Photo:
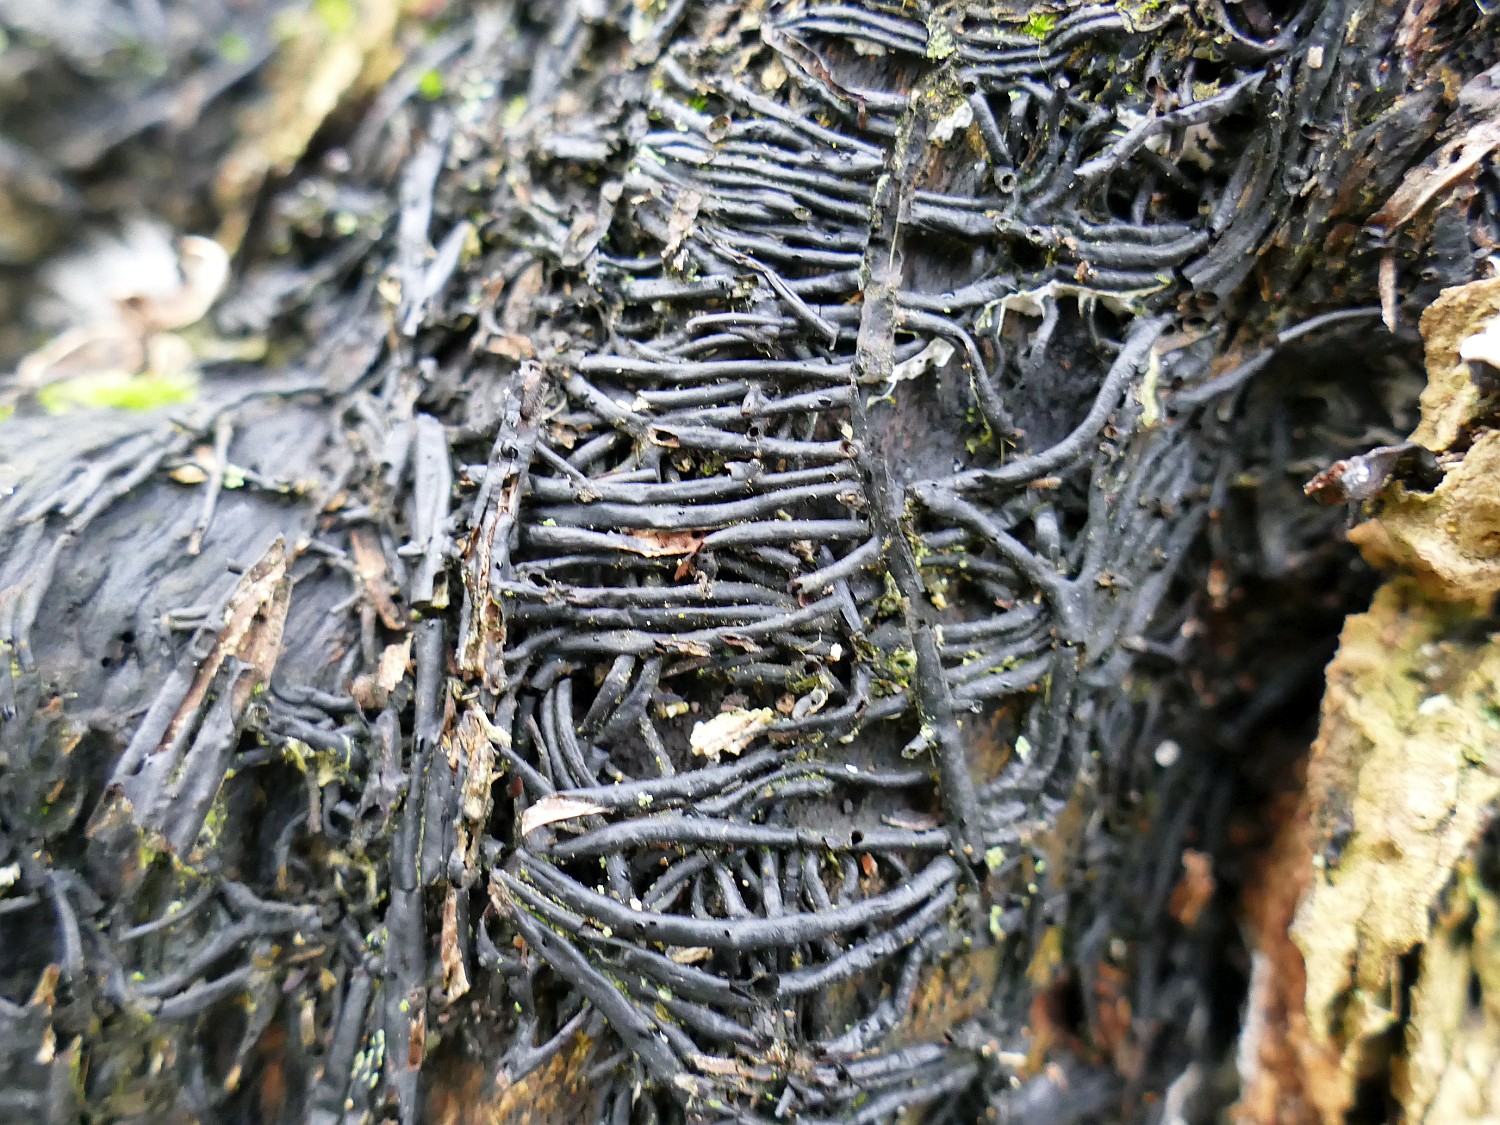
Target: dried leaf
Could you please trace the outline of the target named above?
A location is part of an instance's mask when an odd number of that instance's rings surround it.
[[[471,706],[466,710],[455,731],[452,744],[463,770],[460,811],[464,824],[461,835],[470,836],[477,847],[480,830],[488,818],[492,807],[491,788],[497,776],[494,751],[496,730],[479,709]]]
[[[602,814],[608,811],[606,807],[591,801],[578,799],[551,793],[527,808],[522,814],[521,831],[523,837],[544,826],[585,816]]]
[[[724,643],[741,651],[752,654],[758,654],[763,651],[762,647],[753,640],[738,633],[725,633],[722,635]]]
[[[1131,982],[1124,970],[1107,962],[1096,965],[1094,985],[1094,1006],[1097,1013],[1094,1026],[1094,1035],[1097,1046],[1113,1058],[1117,1070],[1123,1074],[1135,1074],[1141,1060],[1140,1044],[1134,1032],[1133,1010],[1129,994]]]
[[[504,334],[491,337],[485,341],[485,350],[491,354],[498,355],[518,362],[535,358],[535,349],[529,337],[516,334]]]
[[[703,545],[704,537],[688,531],[666,531],[640,530],[622,534],[622,549],[647,557],[669,557],[696,554]]]
[[[56,1036],[54,1027],[49,1023],[43,1030],[41,1045],[33,1058],[36,1063],[43,1066],[50,1065],[56,1057]]]
[[[451,1004],[469,991],[470,983],[463,959],[460,945],[457,907],[459,890],[455,887],[449,887],[444,902],[439,952],[443,973],[443,986],[445,999]]]
[[[758,1067],[741,1061],[721,1057],[698,1053],[688,1056],[694,1068],[702,1073],[725,1077],[736,1078],[754,1082],[765,1082],[774,1080],[775,1072],[768,1067],[762,1066]]]
[[[1193,926],[1203,910],[1211,900],[1217,885],[1212,870],[1212,859],[1207,853],[1185,848],[1182,858],[1184,873],[1172,892],[1169,907],[1172,917],[1185,927]]]
[[[409,635],[400,643],[386,646],[382,653],[376,677],[376,683],[385,692],[393,691],[404,679],[410,660],[412,640]]]
[[[690,736],[690,744],[693,754],[717,761],[725,753],[737,756],[763,731],[773,723],[776,714],[769,708],[737,709],[720,713],[708,721],[695,723]]]
[[[704,198],[702,193],[688,188],[678,193],[673,204],[673,208],[668,221],[668,238],[661,252],[661,257],[664,263],[673,264],[675,259],[685,240],[695,227],[698,214]]]
[[[533,324],[535,303],[542,291],[546,274],[540,261],[530,264],[517,275],[506,294],[499,322],[500,327],[505,335],[524,334]]]
[[[232,656],[255,668],[257,675],[239,680],[233,709],[238,714],[257,685],[267,682],[277,660],[290,597],[290,584],[287,578],[289,557],[284,540],[277,538],[259,560],[242,575],[225,609],[223,626],[208,657],[200,664],[193,682],[157,747],[162,748],[172,745],[183,725],[196,715],[223,663]]]
[[[1435,198],[1476,173],[1482,162],[1500,147],[1500,120],[1482,120],[1441,147],[1419,166],[1410,170],[1385,205],[1369,222],[1369,226],[1387,238],[1403,227]]]
[[[392,597],[394,586],[390,579],[384,554],[374,533],[367,528],[358,528],[351,533],[350,542],[354,557],[356,573],[367,596],[386,627],[395,631],[403,630],[406,625]]]

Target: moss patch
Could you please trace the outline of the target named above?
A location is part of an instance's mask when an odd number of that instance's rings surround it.
[[[38,392],[38,401],[49,413],[58,414],[81,408],[100,408],[146,411],[193,401],[197,396],[199,387],[197,378],[189,372],[130,374],[119,370],[77,377],[49,385]]]

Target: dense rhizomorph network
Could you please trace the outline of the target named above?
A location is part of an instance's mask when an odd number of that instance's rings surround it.
[[[41,979],[37,1000],[0,1011],[21,1051],[90,1054],[86,1012],[141,1044],[170,1082],[89,1072],[155,1106],[245,1107],[248,1076],[281,1067],[283,1121],[422,1120],[455,1069],[479,1067],[492,1093],[542,1076],[583,1120],[890,1121],[1023,1114],[1042,1097],[1104,1113],[1194,1054],[1191,942],[1157,930],[1185,836],[1225,817],[1211,765],[1315,673],[1315,661],[1268,673],[1214,629],[1238,612],[1243,643],[1287,629],[1301,605],[1230,611],[1216,583],[1274,581],[1329,555],[1338,518],[1300,505],[1299,484],[1329,453],[1400,438],[1410,369],[1387,357],[1352,387],[1334,371],[1290,379],[1299,347],[1402,353],[1380,323],[1378,264],[1418,233],[1360,231],[1440,123],[1409,106],[1432,58],[1455,47],[1477,12],[1416,35],[1395,12],[1347,0],[1276,16],[1264,6],[1099,4],[1042,9],[854,3],[634,6],[601,2],[478,12],[443,98],[403,111],[420,128],[363,254],[382,274],[328,271],[336,312],[292,309],[323,336],[293,371],[220,387],[190,422],[101,434],[85,468],[44,467],[6,502],[1,631],[15,658],[8,720],[5,843],[29,894],[0,901],[0,919],[51,926],[59,946],[6,957],[5,980]],[[1037,994],[1110,958],[1139,981],[1135,1014],[1169,1042],[1120,1083],[1081,1076],[1070,1093],[1033,1058]],[[204,442],[219,453],[186,522],[194,547],[129,615],[102,553]],[[126,654],[78,687],[55,679],[69,638],[121,636]],[[18,1103],[48,1097],[51,1069],[16,1055]],[[1166,770],[1180,807],[1144,809],[1142,778]],[[1096,980],[1072,980],[1081,1029],[1095,1027]],[[1467,241],[1426,282],[1471,276]],[[225,482],[234,451],[260,459]]]

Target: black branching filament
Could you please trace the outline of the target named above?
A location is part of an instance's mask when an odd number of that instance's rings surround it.
[[[982,6],[810,0],[764,4],[505,3],[474,16],[442,98],[379,110],[416,141],[398,172],[367,144],[355,169],[397,205],[360,252],[386,267],[378,278],[325,248],[320,344],[287,375],[232,384],[206,418],[104,437],[86,464],[6,500],[0,638],[8,641],[7,758],[6,828],[14,888],[0,912],[46,935],[6,978],[50,973],[57,1006],[13,994],[0,1015],[20,1043],[91,1008],[175,1078],[168,1101],[238,1122],[271,1027],[288,1026],[287,1121],[426,1121],[443,1068],[478,1059],[491,1090],[512,1089],[588,1046],[577,1121],[857,1122],[1023,1120],[1033,1074],[1027,1010],[1049,967],[1076,963],[1084,1025],[1094,1001],[1087,965],[1131,960],[1142,1039],[1183,1040],[1193,1005],[1165,987],[1184,948],[1154,930],[1186,834],[1222,814],[1205,754],[1233,750],[1317,668],[1299,663],[1222,690],[1208,684],[1211,568],[1266,582],[1310,564],[1342,517],[1300,502],[1309,459],[1401,428],[1381,407],[1324,385],[1315,427],[1277,372],[1291,349],[1378,335],[1375,246],[1359,229],[1440,122],[1409,107],[1414,46],[1386,6],[1354,0],[1258,5],[1134,3]],[[101,575],[102,527],[208,442],[217,466],[186,517],[206,553],[244,568],[213,587],[174,580],[164,615],[134,613],[139,671],[66,706],[45,669],[47,606]],[[1176,806],[1134,808],[1169,738],[1200,756],[1177,766]],[[222,472],[237,452],[302,430],[323,452]],[[1082,1084],[1075,1112],[1117,1112],[1122,1086]],[[1347,261],[1334,281],[1314,267],[1343,229]],[[1140,832],[1166,860],[1131,858]],[[361,353],[341,324],[385,343]],[[52,1030],[54,1055],[88,1048]]]

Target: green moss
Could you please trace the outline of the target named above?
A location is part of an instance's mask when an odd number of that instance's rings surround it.
[[[437,68],[429,70],[423,74],[418,83],[418,92],[425,100],[435,100],[441,97],[445,90],[444,80],[442,74]]]
[[[905,600],[891,575],[887,572],[884,576],[885,590],[883,594],[877,598],[874,604],[875,613],[877,618],[889,617],[904,613],[905,607]]]
[[[206,855],[216,850],[229,815],[223,801],[222,791],[210,807],[199,833],[194,850]]]
[[[230,31],[220,36],[216,45],[219,55],[228,63],[242,63],[249,60],[251,52],[250,44],[243,36],[236,32]]]
[[[1150,22],[1150,18],[1167,6],[1167,0],[1121,0],[1117,7],[1129,31],[1137,31]]]
[[[1045,41],[1056,26],[1057,18],[1053,13],[1038,12],[1031,15],[1023,26],[1024,33],[1039,41]]]
[[[189,372],[130,374],[119,370],[75,377],[49,385],[38,392],[38,401],[48,413],[59,414],[80,408],[100,408],[145,411],[193,401],[198,396],[197,378]]]
[[[995,447],[995,436],[987,418],[976,408],[971,407],[966,413],[966,422],[977,431],[965,439],[965,447],[971,456],[976,454],[981,450]]]
[[[939,17],[935,15],[927,23],[928,39],[926,54],[929,59],[936,60],[946,59],[956,52],[956,46],[951,32],[946,23]]]
[[[501,118],[501,125],[503,129],[513,129],[525,115],[528,105],[527,99],[523,96],[516,96],[508,102]]]
[[[352,0],[314,0],[313,8],[319,18],[331,34],[337,36],[345,34],[353,28],[356,17],[355,9]]]
[[[914,650],[903,646],[893,651],[887,661],[887,669],[904,682],[908,682],[916,670],[917,660]]]
[[[1003,922],[1004,916],[1004,909],[998,905],[993,905],[990,909],[988,925],[991,934],[997,941],[1004,940],[1007,935]]]
[[[924,575],[924,583],[929,599],[935,608],[941,611],[948,609],[948,595],[950,588],[950,581],[947,577],[939,575]]]
[[[819,673],[813,673],[790,682],[787,686],[790,693],[797,696],[804,695],[823,684],[823,676]]]
[[[917,667],[917,659],[914,650],[908,647],[902,646],[880,657],[876,662],[876,679],[872,687],[873,693],[879,697],[889,696],[910,688],[912,679]]]

